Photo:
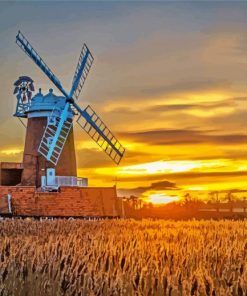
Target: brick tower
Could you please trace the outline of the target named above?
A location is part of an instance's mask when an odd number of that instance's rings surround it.
[[[32,99],[32,103],[29,109],[26,113],[27,119],[27,124],[25,144],[23,159],[23,169],[21,181],[21,185],[26,186],[32,186],[41,187],[41,177],[47,175],[47,169],[54,168],[56,176],[66,176],[75,177],[77,176],[76,167],[76,160],[74,143],[73,126],[71,128],[61,154],[61,156],[56,166],[51,162],[45,159],[38,151],[38,149],[48,121],[52,118],[55,111],[61,109],[65,104],[65,98],[54,95],[51,88],[47,95],[43,95],[40,90]],[[72,109],[71,112],[71,117],[72,115]]]

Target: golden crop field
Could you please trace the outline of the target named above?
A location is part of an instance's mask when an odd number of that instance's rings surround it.
[[[34,221],[18,220],[2,220],[0,224],[0,295],[8,295],[12,296],[25,295],[37,296],[46,295],[155,295],[246,295],[247,291],[247,221],[197,221],[177,222],[157,220],[158,221],[145,220],[141,221],[125,220],[86,221],[78,220]]]

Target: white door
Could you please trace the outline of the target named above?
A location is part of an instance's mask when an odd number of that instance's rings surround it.
[[[48,168],[47,171],[47,184],[48,186],[52,186],[56,185],[55,182],[55,169],[53,168]]]

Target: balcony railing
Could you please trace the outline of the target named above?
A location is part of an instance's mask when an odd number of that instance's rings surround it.
[[[50,187],[59,188],[60,186],[64,186],[83,187],[87,187],[88,185],[88,179],[86,178],[75,177],[67,176],[56,176],[53,178],[51,178],[47,179],[46,176],[42,176],[42,187]]]

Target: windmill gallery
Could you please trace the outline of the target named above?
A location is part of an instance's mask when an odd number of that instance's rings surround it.
[[[87,46],[84,43],[79,59],[74,76],[70,93],[66,92],[60,82],[20,31],[16,37],[16,43],[35,63],[52,82],[60,92],[60,96],[55,95],[51,88],[48,94],[43,94],[41,89],[35,94],[33,80],[27,76],[21,76],[14,84],[14,93],[17,99],[16,111],[14,115],[19,118],[26,127],[26,134],[24,151],[22,163],[0,163],[0,214],[21,216],[56,217],[115,217],[120,216],[120,208],[115,187],[88,187],[87,178],[78,178],[77,173],[73,127],[73,121],[78,124],[117,165],[124,155],[125,150],[92,108],[88,105],[84,110],[76,103],[93,62],[93,58]],[[27,125],[23,121],[27,119]]]

